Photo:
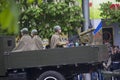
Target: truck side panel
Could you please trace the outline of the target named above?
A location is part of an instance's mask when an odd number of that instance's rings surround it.
[[[98,48],[99,46],[98,58],[99,62],[103,61],[107,61],[109,57],[109,55],[108,50],[106,46],[99,45]]]
[[[99,47],[83,46],[82,47],[66,48],[51,49],[47,50],[39,50],[33,51],[17,52],[13,52],[8,55],[5,56],[5,63],[6,69],[11,68],[20,68],[35,67],[49,66],[54,65],[64,65],[71,64],[84,63],[88,63],[99,62]],[[101,59],[103,60],[107,59],[105,58]]]

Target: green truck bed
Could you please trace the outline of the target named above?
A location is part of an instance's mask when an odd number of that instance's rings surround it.
[[[107,56],[107,52],[105,46],[101,46],[103,45],[99,46],[90,47],[92,46],[86,46],[70,48],[60,48],[56,49],[40,50],[31,51],[19,52],[12,52],[6,55],[5,56],[5,65],[6,69],[11,68],[18,68],[35,67],[49,66],[54,65],[65,65],[69,64],[86,63],[91,63],[105,61]]]

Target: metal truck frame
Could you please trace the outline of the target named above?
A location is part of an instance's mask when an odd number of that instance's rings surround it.
[[[1,36],[0,39],[0,76],[0,80],[73,80],[73,78],[77,75],[81,73],[86,73],[94,71],[98,71],[97,70],[102,68],[102,62],[107,60],[108,56],[107,49],[104,45],[94,46],[84,46],[68,48],[61,48],[42,50],[27,51],[17,52],[11,52],[15,45],[15,41],[14,37],[8,36]]]

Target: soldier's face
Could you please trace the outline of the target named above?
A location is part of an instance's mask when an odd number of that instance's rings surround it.
[[[61,33],[61,29],[59,29],[58,32]]]

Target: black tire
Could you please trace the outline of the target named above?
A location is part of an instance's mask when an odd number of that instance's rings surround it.
[[[65,80],[64,76],[58,72],[54,71],[47,71],[43,73],[39,76],[38,80]]]

